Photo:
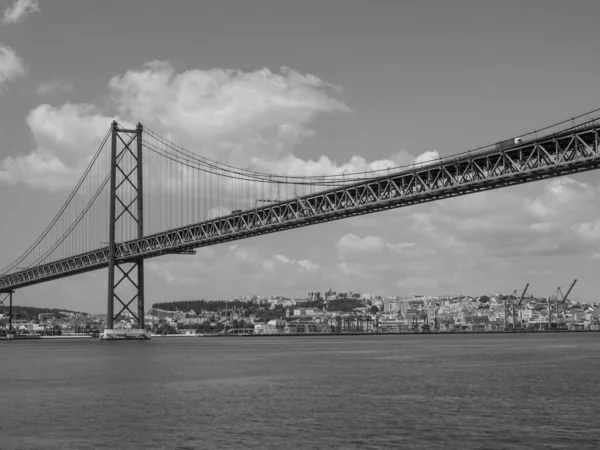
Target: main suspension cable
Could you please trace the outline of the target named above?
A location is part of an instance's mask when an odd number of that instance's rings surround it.
[[[76,186],[53,219],[40,235],[20,257],[12,263],[7,266],[0,271],[2,275],[6,274],[23,262],[36,248],[40,243],[50,232],[54,226],[56,224],[77,194],[102,151],[110,135],[110,127],[87,168],[82,176],[79,180]]]

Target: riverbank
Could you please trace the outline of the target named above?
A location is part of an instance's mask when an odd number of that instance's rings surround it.
[[[151,339],[182,338],[216,338],[220,337],[227,338],[270,338],[279,337],[283,338],[290,337],[333,337],[356,336],[429,336],[452,335],[509,335],[513,336],[534,335],[557,334],[599,333],[600,330],[552,330],[550,331],[498,331],[472,332],[468,331],[446,332],[387,332],[383,333],[361,332],[321,333],[317,332],[313,333],[294,333],[250,334],[246,333],[242,334],[227,333],[211,334],[152,334]],[[74,339],[78,340],[87,339],[96,339],[98,338],[90,335],[45,336],[35,336],[21,335],[9,337],[0,336],[0,340],[36,340],[40,339],[55,340],[65,340]]]
[[[212,335],[212,336],[227,337],[299,337],[344,336],[395,336],[400,335],[413,336],[428,335],[426,336],[453,335],[512,335],[516,336],[529,335],[556,334],[589,333],[599,333],[600,330],[552,330],[550,331],[484,331],[480,332],[476,331],[431,332],[387,332],[383,333],[367,332],[352,332],[330,333],[321,333],[317,332],[311,333],[273,333],[269,334],[265,333],[257,334],[236,334],[232,333]]]

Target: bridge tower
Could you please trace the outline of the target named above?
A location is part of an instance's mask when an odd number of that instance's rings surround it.
[[[130,239],[138,239],[144,237],[144,207],[142,142],[143,136],[143,127],[139,122],[135,129],[121,128],[115,120],[112,124],[109,223],[109,243],[107,322],[107,329],[112,330],[115,322],[126,310],[136,321],[139,329],[144,329],[144,265],[143,258],[126,258],[131,251],[124,242]],[[137,299],[137,308],[133,311],[131,306]],[[120,240],[117,239],[117,231],[121,232]],[[116,305],[119,311],[114,313]]]
[[[4,298],[0,298],[0,306],[6,307],[5,302],[7,300],[9,300],[8,310],[9,316],[8,328],[6,330],[6,336],[9,340],[13,335],[14,332],[12,324],[13,310],[13,298],[14,290],[8,290],[10,291],[0,292],[0,296],[4,295]]]

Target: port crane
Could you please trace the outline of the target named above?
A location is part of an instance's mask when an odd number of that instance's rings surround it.
[[[551,327],[551,302],[554,301],[557,320],[556,326],[558,330],[561,325],[565,325],[566,320],[565,313],[565,309],[566,301],[573,288],[577,281],[575,278],[564,295],[562,291],[562,287],[559,286],[549,298],[548,296],[548,329],[552,328]],[[562,321],[560,321],[561,318],[560,311],[562,308]]]
[[[529,286],[529,283],[527,283],[520,297],[516,306],[516,309],[514,303],[513,304],[512,312],[513,314],[513,330],[515,329],[516,323],[516,310],[520,310],[522,302],[523,299],[526,293]],[[520,328],[522,328],[522,321],[520,321]]]
[[[524,296],[525,296],[529,286],[529,283],[527,283],[517,301],[517,296],[518,290],[515,289],[511,295],[505,300],[505,330],[509,330],[508,320],[509,314],[512,318],[512,330],[514,331],[516,327],[516,313],[517,309],[520,309]]]

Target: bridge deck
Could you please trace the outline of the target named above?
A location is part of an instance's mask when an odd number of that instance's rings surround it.
[[[596,169],[600,168],[600,127],[595,125],[574,130],[568,130],[508,148],[487,150],[474,153],[467,153],[393,172],[387,175],[301,197],[174,229],[118,244],[116,250],[116,261],[120,263],[163,255],[279,231],[452,197]],[[0,292],[108,267],[109,251],[108,246],[95,250],[0,277]]]

